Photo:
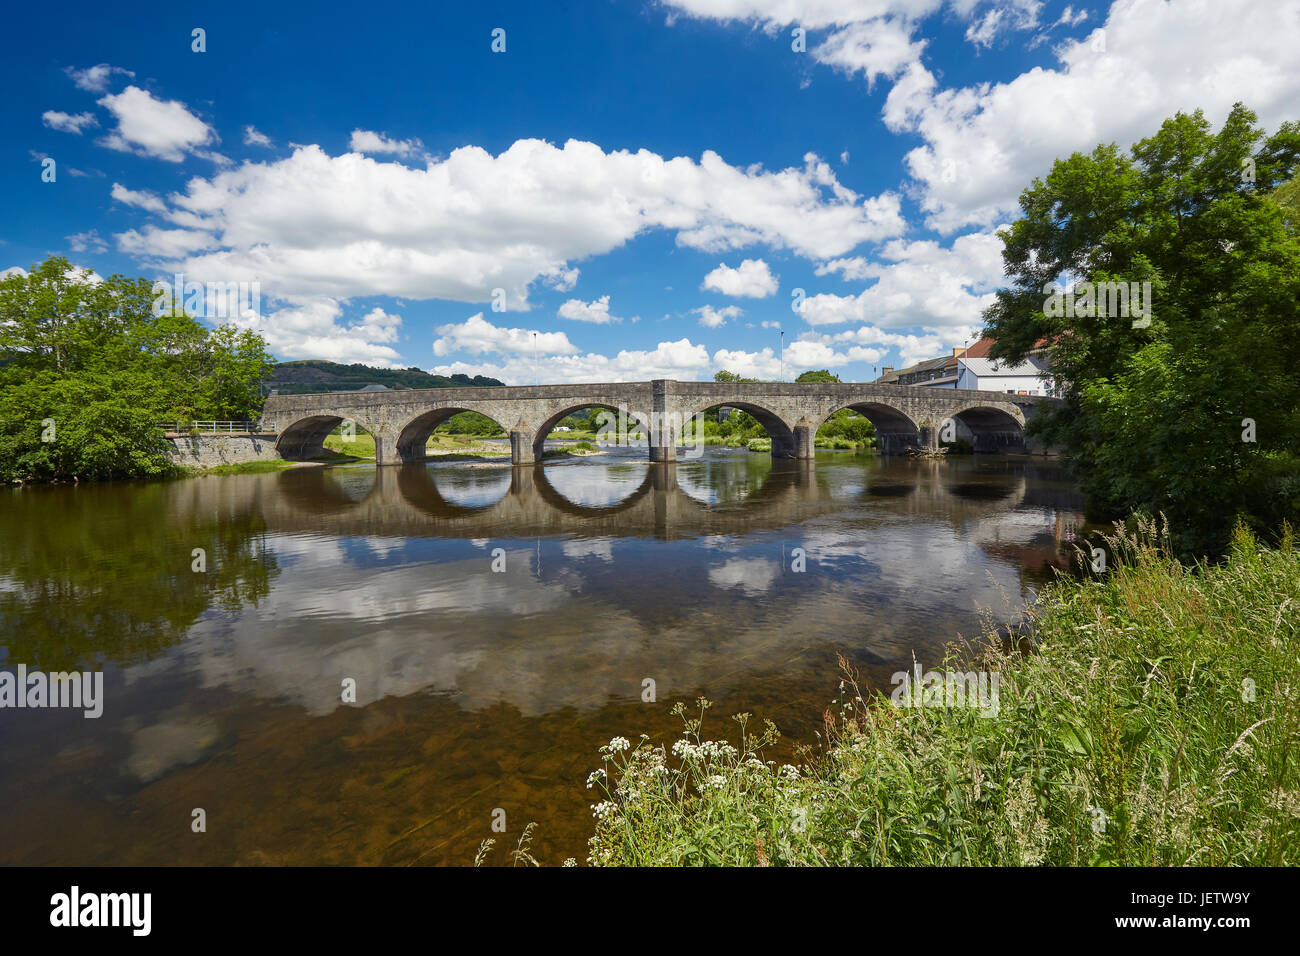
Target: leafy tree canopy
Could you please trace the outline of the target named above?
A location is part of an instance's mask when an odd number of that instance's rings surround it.
[[[801,383],[838,383],[840,380],[838,376],[834,375],[827,370],[809,370],[802,373],[797,377],[795,381]]]
[[[1216,134],[1200,112],[1174,115],[1153,135],[1124,152],[1113,144],[1057,161],[1045,179],[1037,179],[1019,197],[1023,216],[1002,234],[1004,270],[1011,281],[985,313],[986,333],[997,341],[989,355],[1019,362],[1033,349],[1047,343],[1066,404],[1040,430],[1074,456],[1095,514],[1114,518],[1132,511],[1164,512],[1188,550],[1220,552],[1237,517],[1261,528],[1300,515],[1300,238],[1296,229],[1296,171],[1300,148],[1300,124],[1289,122],[1267,137],[1252,112],[1238,103]],[[1064,309],[1054,292],[1110,288],[1103,308]],[[1149,315],[1123,315],[1120,288],[1137,291],[1150,282]]]
[[[182,311],[155,314],[152,282],[118,275],[103,279],[53,256],[26,274],[11,274],[0,281],[0,480],[106,479],[161,474],[169,470],[159,422],[200,419],[241,420],[257,416],[260,408],[259,383],[273,362],[259,335],[227,326],[210,329]]]

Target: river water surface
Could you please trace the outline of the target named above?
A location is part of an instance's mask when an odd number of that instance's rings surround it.
[[[926,461],[820,450],[815,463],[779,462],[745,450],[711,449],[700,459],[653,467],[636,448],[617,451],[520,470],[499,464],[303,467],[272,474],[196,478],[173,482],[0,490],[0,669],[104,670],[104,713],[98,720],[67,710],[0,709],[0,864],[470,864],[482,839],[499,839],[490,860],[501,861],[527,822],[538,823],[533,853],[545,864],[585,855],[595,794],[585,786],[600,746],[614,736],[676,739],[672,702],[706,696],[715,702],[704,731],[734,737],[730,713],[774,719],[788,742],[810,743],[839,684],[838,653],[886,692],[894,670],[939,664],[944,642],[978,635],[982,613],[1007,622],[1070,558],[1083,503],[1061,466],[1049,458],[982,456]],[[355,703],[342,701],[346,681],[355,682]],[[207,832],[191,828],[201,808]]]

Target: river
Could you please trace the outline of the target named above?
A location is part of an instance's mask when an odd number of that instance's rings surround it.
[[[819,450],[815,463],[783,462],[743,450],[711,448],[699,459],[652,467],[637,448],[517,470],[499,463],[319,467],[165,482],[0,489],[0,669],[104,670],[103,715],[95,720],[73,709],[0,709],[0,864],[470,864],[482,840],[498,839],[487,859],[501,863],[527,823],[537,823],[532,851],[544,864],[584,858],[596,794],[585,786],[610,737],[675,739],[674,701],[714,700],[705,731],[732,736],[736,711],[774,720],[790,745],[815,743],[822,713],[838,691],[837,653],[886,692],[894,671],[939,664],[945,642],[979,634],[981,616],[1009,622],[1069,557],[1082,522],[1080,494],[1056,460],[981,455],[933,461]]]

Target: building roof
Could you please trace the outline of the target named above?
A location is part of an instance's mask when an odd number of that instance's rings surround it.
[[[888,383],[897,381],[900,377],[921,372],[930,371],[944,368],[954,358],[951,356],[941,356],[941,357],[922,361],[907,367],[886,373],[878,378],[876,382]]]
[[[942,357],[922,361],[913,365],[906,369],[901,370],[902,373],[939,370],[945,367],[953,357],[951,356],[940,356]]]
[[[1005,377],[1026,376],[1036,377],[1043,372],[1050,372],[1050,365],[1039,356],[1031,355],[1026,361],[1018,364],[1010,364],[1005,361],[978,357],[962,357],[959,361],[976,376],[1001,376]]]
[[[916,363],[907,367],[885,373],[876,379],[876,383],[890,383],[898,381],[902,377],[946,368],[953,377],[957,375],[957,360],[964,356],[986,357],[989,350],[994,343],[993,339],[984,337],[966,349],[954,349],[952,353]],[[937,380],[932,380],[928,383],[932,384]]]
[[[989,365],[988,353],[995,343],[991,337],[983,337],[965,349],[955,349],[952,354],[925,360],[904,368],[882,374],[874,381],[884,384],[896,383],[902,378],[932,371],[947,370],[944,376],[928,380],[920,384],[944,384],[957,375],[959,361],[964,362],[976,375],[1036,375],[1041,371],[1050,371],[1050,363],[1043,354],[1044,350],[1052,344],[1054,340],[1040,339],[1035,345],[1026,363],[1019,366],[1010,366],[1002,360]],[[985,363],[977,368],[972,364],[977,362]],[[1036,363],[1037,367],[1031,368],[1027,363]]]

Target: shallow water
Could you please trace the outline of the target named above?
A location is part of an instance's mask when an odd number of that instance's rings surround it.
[[[886,691],[893,671],[938,663],[945,642],[978,634],[981,611],[1005,622],[1065,563],[1082,520],[1080,495],[1052,459],[980,456],[933,462],[819,451],[816,463],[778,462],[741,450],[711,449],[700,459],[652,467],[635,448],[521,470],[498,464],[439,463],[378,469],[362,465],[148,483],[0,490],[0,668],[104,669],[104,715],[95,720],[72,710],[0,709],[0,864],[469,864],[482,840],[496,837],[495,862],[535,820],[534,854],[547,864],[585,855],[597,747],[616,736],[674,739],[673,701],[715,700],[705,730],[734,737],[728,714],[744,711],[775,720],[790,743],[811,743],[838,685],[837,652]],[[355,680],[356,703],[341,701],[344,680]],[[192,832],[194,809],[206,813],[206,833]],[[505,811],[506,834],[491,831],[497,810]],[[203,549],[207,570],[194,572],[195,549]]]

